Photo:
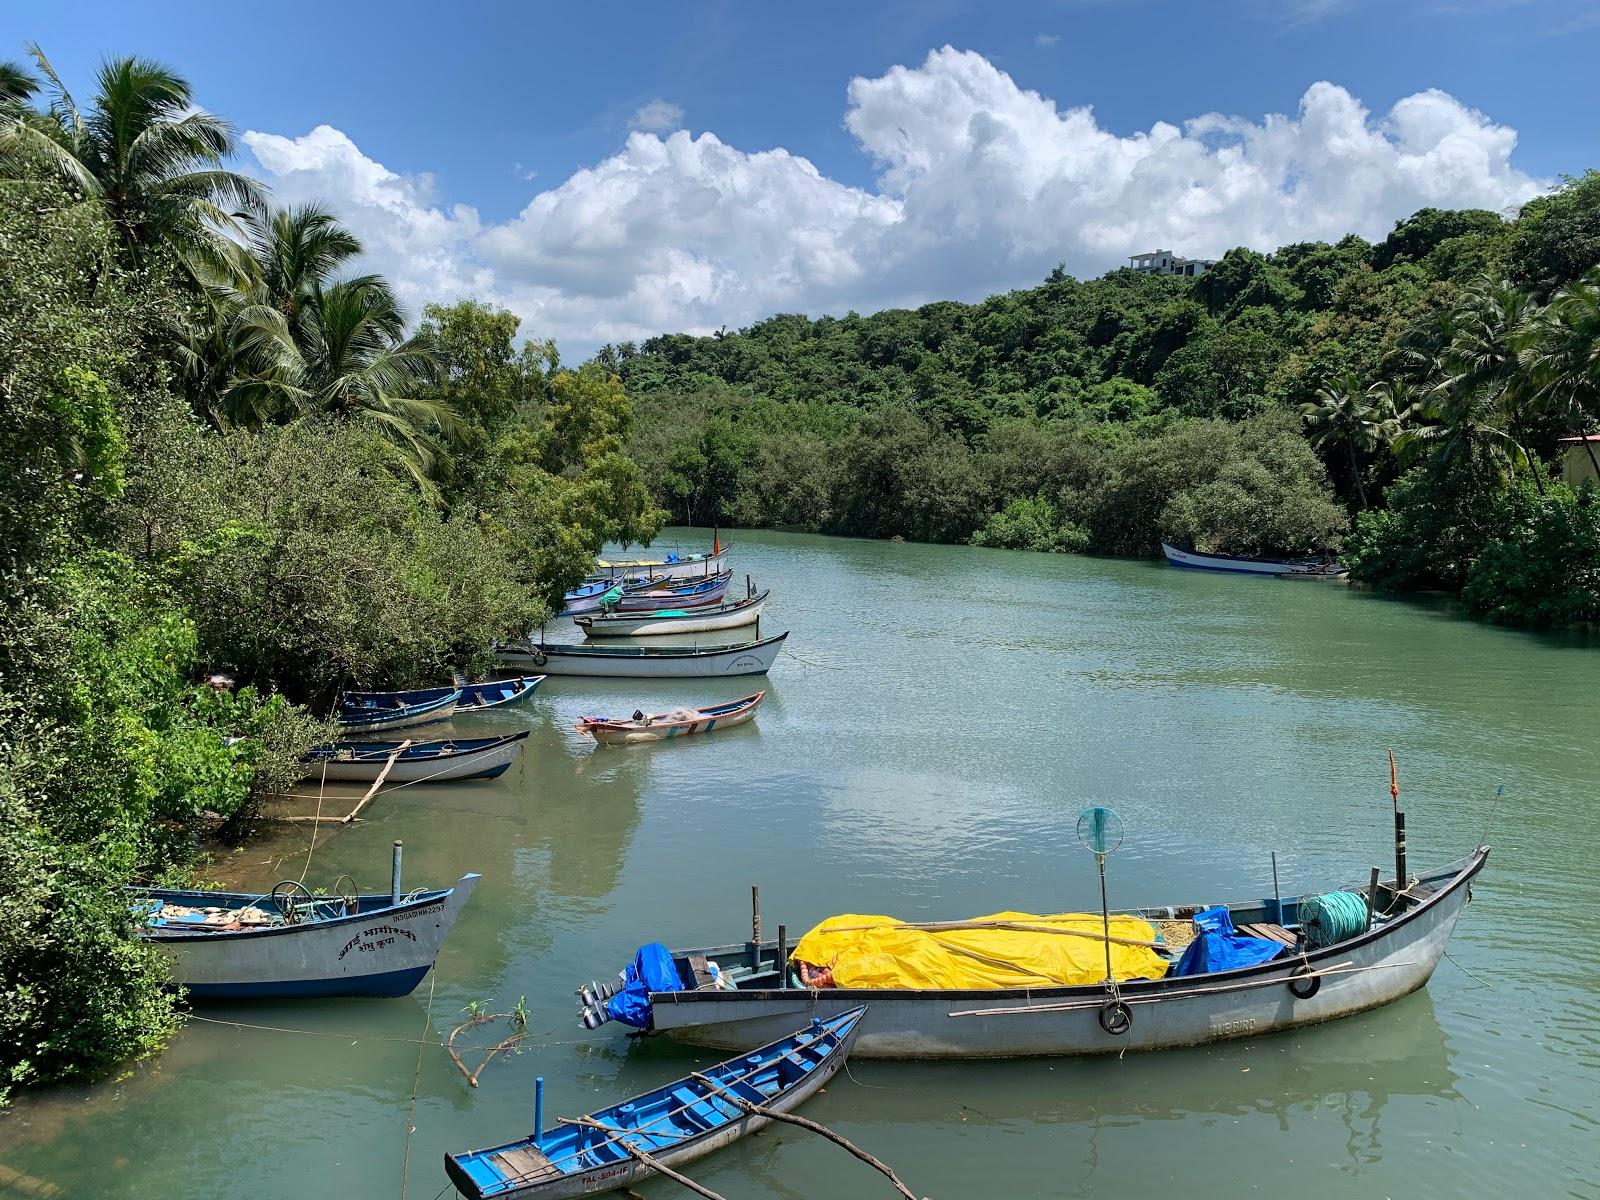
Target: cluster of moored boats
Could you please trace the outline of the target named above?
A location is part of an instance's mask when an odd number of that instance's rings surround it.
[[[748,939],[676,950],[647,941],[619,973],[577,988],[580,1024],[591,1031],[617,1021],[637,1036],[660,1034],[736,1056],[609,1108],[544,1128],[541,1082],[531,1134],[511,1142],[446,1157],[446,1175],[459,1193],[472,1198],[581,1196],[625,1187],[657,1173],[685,1182],[674,1169],[788,1114],[827,1082],[851,1053],[876,1058],[957,1059],[1094,1054],[1188,1046],[1318,1023],[1377,1007],[1427,984],[1489,851],[1420,874],[1408,870],[1397,785],[1390,779],[1395,802],[1395,864],[1390,878],[1373,868],[1364,883],[1298,896],[1274,895],[1225,905],[1193,903],[1090,913],[1002,913],[930,924],[846,913],[823,920],[791,944],[785,924],[763,939],[757,889]],[[319,896],[288,880],[265,895],[143,890],[131,899],[143,935],[169,953],[176,978],[196,999],[407,994],[422,980],[479,877],[469,873],[451,888],[404,892],[398,842],[388,895],[357,895],[353,885]],[[721,545],[710,554],[645,562],[601,562],[599,575],[567,595],[566,615],[586,635],[584,645],[529,639],[496,648],[502,667],[543,672],[421,691],[344,693],[336,720],[348,733],[386,733],[524,703],[551,674],[662,678],[765,673],[787,634],[761,640],[757,623],[767,595],[746,582],[744,598],[730,601]],[[506,736],[449,741],[350,741],[319,747],[304,760],[307,772],[335,779],[409,782],[494,776],[508,769],[530,734],[523,730]],[[603,743],[658,741],[749,721],[764,692],[731,701],[620,718],[584,717],[576,728]],[[750,641],[712,649],[588,644],[596,640],[745,628],[757,626]],[[1104,869],[1106,809],[1090,809],[1087,839]]]

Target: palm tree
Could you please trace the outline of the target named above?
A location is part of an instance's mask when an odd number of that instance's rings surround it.
[[[1531,296],[1507,283],[1484,280],[1469,288],[1450,315],[1436,324],[1449,335],[1434,359],[1437,373],[1419,412],[1433,423],[1410,429],[1397,443],[1397,449],[1408,455],[1429,447],[1443,465],[1482,454],[1513,469],[1518,458],[1526,462],[1538,491],[1544,487],[1531,453],[1515,433],[1533,414],[1535,399],[1528,374],[1522,369],[1518,351],[1539,308]]]
[[[38,92],[38,82],[28,70],[19,64],[4,60],[0,65],[0,116],[15,118],[21,116],[27,103]]]
[[[154,246],[167,246],[192,269],[228,258],[221,231],[234,227],[236,209],[262,202],[258,183],[221,165],[237,146],[232,128],[220,118],[195,108],[189,83],[154,61],[133,57],[106,60],[97,72],[95,100],[86,112],[80,109],[38,46],[29,44],[51,99],[48,113],[23,109],[30,77],[14,68],[0,76],[0,94],[12,95],[12,111],[0,123],[0,172],[12,177],[55,176],[85,202],[100,205],[115,227],[124,253],[139,264]]]
[[[1600,471],[1593,444],[1586,437],[1594,423],[1600,422],[1600,267],[1594,267],[1579,279],[1558,290],[1544,310],[1528,326],[1521,360],[1532,379],[1536,396],[1547,412],[1556,415],[1585,448],[1598,478]]]
[[[1368,456],[1394,443],[1400,435],[1402,420],[1411,410],[1408,387],[1401,381],[1385,381],[1364,389],[1355,375],[1347,375],[1342,379],[1318,389],[1316,401],[1302,405],[1302,413],[1313,447],[1323,451],[1342,445],[1347,453],[1351,477],[1356,488],[1361,510],[1369,506],[1360,456]]]
[[[447,404],[417,395],[435,377],[437,362],[430,339],[421,335],[405,336],[405,318],[384,280],[369,274],[338,282],[326,288],[314,287],[292,328],[303,347],[299,386],[304,411],[371,421],[402,448],[404,465],[424,491],[433,491],[427,476],[437,460],[439,447],[434,431],[453,437],[459,432],[454,413]]]
[[[362,275],[334,282],[332,275],[362,252],[361,243],[328,212],[315,205],[281,210],[256,207],[241,218],[249,266],[240,285],[236,271],[204,275],[207,321],[196,326],[178,355],[197,409],[216,427],[267,425],[320,416],[367,421],[398,447],[400,462],[426,494],[435,494],[430,475],[438,461],[438,436],[457,433],[456,415],[447,404],[421,396],[438,369],[430,338],[407,335],[405,318],[386,282],[376,275]]]

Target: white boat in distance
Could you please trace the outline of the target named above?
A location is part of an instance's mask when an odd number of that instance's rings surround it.
[[[764,590],[755,596],[732,602],[692,609],[672,609],[649,613],[620,613],[615,615],[589,614],[575,617],[574,622],[590,638],[652,636],[714,632],[758,623],[768,591]]]
[[[1347,577],[1348,569],[1331,560],[1307,559],[1293,560],[1259,559],[1220,554],[1206,554],[1183,550],[1164,542],[1160,544],[1168,563],[1174,567],[1219,572],[1256,574],[1278,577],[1302,577],[1328,579],[1341,579]]]
[[[722,647],[701,648],[568,645],[516,642],[495,647],[499,665],[511,669],[536,668],[546,675],[634,678],[693,678],[766,674],[788,635],[788,631],[770,638]]]
[[[614,578],[625,576],[645,576],[655,579],[697,579],[722,573],[724,566],[724,560],[731,546],[725,545],[708,554],[681,556],[674,555],[663,559],[597,560],[594,575]]]

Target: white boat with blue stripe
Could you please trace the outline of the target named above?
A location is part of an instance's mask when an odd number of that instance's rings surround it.
[[[452,888],[422,890],[406,895],[314,895],[302,885],[286,880],[267,895],[196,890],[136,889],[129,899],[139,936],[159,948],[171,960],[173,981],[196,1000],[256,1000],[273,998],[394,997],[410,995],[433,966],[441,946],[481,877],[469,872]]]
[[[1348,569],[1331,558],[1323,559],[1309,558],[1292,560],[1253,558],[1214,553],[1208,554],[1181,549],[1163,541],[1162,549],[1168,563],[1179,568],[1219,572],[1249,574],[1277,577],[1312,578],[1332,580],[1340,580],[1348,577]]]

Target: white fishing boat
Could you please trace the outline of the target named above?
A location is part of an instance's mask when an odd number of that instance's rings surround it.
[[[742,724],[751,720],[765,695],[764,691],[723,703],[653,714],[636,713],[632,718],[583,717],[576,725],[577,731],[591,735],[597,742],[609,744],[629,744],[663,740],[703,733]]]
[[[650,992],[650,1028],[697,1047],[740,1050],[761,1045],[810,1016],[829,1017],[869,1002],[855,1053],[863,1058],[964,1059],[1095,1054],[1189,1046],[1310,1025],[1379,1007],[1424,986],[1438,964],[1489,850],[1482,847],[1463,860],[1396,884],[1382,883],[1358,930],[1320,946],[1306,939],[1299,920],[1302,907],[1313,912],[1309,897],[1260,900],[1227,906],[1232,922],[1243,934],[1282,943],[1282,953],[1259,964],[1209,973],[1120,979],[1112,992],[1103,984],[990,989],[807,987],[791,968],[786,949],[770,939],[672,952],[681,988]],[[1196,914],[1199,906],[1142,909],[1126,915],[1149,921],[1183,920]],[[606,1019],[592,1004],[585,1007],[586,1028]]]
[[[595,574],[611,577],[646,576],[655,579],[687,580],[714,576],[722,572],[729,547],[719,545],[712,553],[681,556],[672,553],[660,559],[597,560]]]
[[[1184,550],[1163,542],[1162,550],[1169,564],[1180,568],[1218,572],[1251,574],[1268,576],[1338,580],[1348,577],[1348,569],[1331,559],[1309,559],[1288,560],[1253,558],[1220,554],[1206,554]]]
[[[592,614],[575,617],[574,622],[590,638],[629,637],[705,633],[737,628],[758,623],[768,592],[764,590],[757,595],[738,601],[694,609],[671,609],[650,613],[621,613],[613,615]]]
[[[439,782],[499,777],[516,761],[531,731],[526,730],[500,737],[411,742],[395,741],[345,742],[315,747],[300,759],[306,776],[315,779],[370,782],[381,776],[389,783]]]
[[[519,670],[536,669],[546,675],[633,678],[691,678],[766,674],[788,635],[788,631],[762,640],[712,648],[563,645],[522,641],[496,646],[497,660],[502,667]]]
[[[353,996],[388,997],[409,995],[432,967],[443,942],[480,879],[468,873],[452,888],[399,893],[397,864],[391,894],[314,896],[302,885],[286,880],[267,895],[188,890],[138,889],[129,896],[139,935],[171,959],[173,981],[199,1000]]]

